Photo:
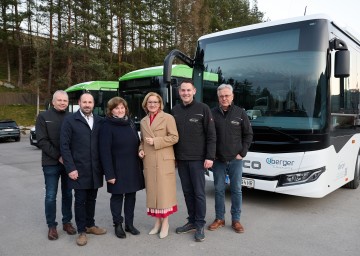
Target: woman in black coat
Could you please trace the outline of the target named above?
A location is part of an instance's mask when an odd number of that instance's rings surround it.
[[[134,212],[137,191],[144,189],[144,179],[142,170],[140,166],[140,160],[138,157],[139,137],[134,124],[128,116],[129,112],[127,102],[120,97],[115,97],[110,99],[107,105],[107,113],[106,119],[100,130],[99,145],[101,161],[107,183],[107,191],[111,193],[110,206],[114,224],[116,236],[120,238],[127,238],[122,226],[124,218],[121,216],[123,201],[124,203],[125,231],[129,232],[135,236],[141,233],[133,226]]]

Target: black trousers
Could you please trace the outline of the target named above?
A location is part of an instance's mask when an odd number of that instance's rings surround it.
[[[180,177],[183,192],[188,212],[188,222],[195,224],[196,228],[200,228],[204,226],[206,222],[205,220],[206,210],[205,180],[205,170],[203,166],[205,161],[187,161],[181,160],[177,161],[179,177]]]
[[[133,225],[134,216],[134,212],[136,199],[136,192],[132,192],[134,193],[116,194],[112,194],[111,198],[110,199],[110,207],[113,219],[113,224],[118,224],[123,223],[124,219],[122,215],[122,211],[123,201],[124,203],[124,210],[125,224],[128,225]]]
[[[75,203],[75,219],[77,227],[78,233],[82,233],[86,231],[86,227],[90,227],[95,226],[95,218],[94,220],[95,212],[95,208],[98,189],[74,189]]]

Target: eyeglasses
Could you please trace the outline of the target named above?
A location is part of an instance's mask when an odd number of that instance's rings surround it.
[[[148,101],[147,103],[148,105],[155,104],[159,104],[159,101]]]
[[[232,96],[233,95],[220,95],[217,97],[222,98],[228,98]]]

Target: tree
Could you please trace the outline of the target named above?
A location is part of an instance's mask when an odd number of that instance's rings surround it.
[[[214,32],[233,28],[261,22],[263,18],[263,14],[258,9],[257,4],[257,0],[253,0],[253,6],[250,10],[250,5],[248,0],[209,0],[209,4],[211,12],[210,32]]]
[[[15,15],[14,19],[15,23],[15,36],[17,44],[18,52],[18,80],[17,84],[20,89],[23,85],[23,68],[22,49],[22,42],[21,37],[20,24],[22,20],[22,16],[20,12],[19,14],[18,7],[18,1],[16,0],[14,2]]]
[[[179,48],[180,50],[189,55],[194,53],[195,51],[197,39],[202,35],[208,32],[209,20],[207,15],[210,11],[207,1],[205,0],[194,1],[190,0],[176,0],[179,1],[175,4],[180,8],[177,14],[176,29],[177,39],[175,40],[179,43],[175,47]]]
[[[1,8],[1,23],[2,27],[0,33],[0,38],[3,42],[3,45],[6,58],[7,74],[7,81],[11,83],[11,67],[10,63],[9,44],[9,31],[8,33],[9,26],[9,22],[8,24],[9,19],[9,15],[7,11],[8,11],[10,4],[10,0],[4,0],[0,2]]]
[[[0,50],[7,62],[7,72],[0,72],[0,74],[6,73],[9,80],[17,78],[16,82],[20,87],[24,81],[37,84],[49,96],[54,89],[65,88],[76,83],[92,80],[114,80],[124,73],[135,69],[162,64],[165,57],[170,50],[176,48],[191,56],[195,51],[198,38],[202,35],[212,32],[254,23],[262,21],[263,15],[257,8],[257,0],[253,0],[252,9],[248,0],[107,0],[2,0],[0,4],[1,10]],[[26,74],[30,74],[30,79],[23,79]],[[30,48],[25,44],[26,39],[30,42]],[[37,54],[25,54],[33,51]],[[12,73],[19,75],[13,78]],[[27,28],[23,27],[27,20]],[[35,27],[36,33],[32,34]]]

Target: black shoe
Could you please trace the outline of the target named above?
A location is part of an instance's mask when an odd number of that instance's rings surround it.
[[[200,227],[202,228],[197,228],[194,236],[196,242],[201,242],[205,240],[204,227]]]
[[[194,224],[189,222],[184,225],[184,226],[176,228],[176,233],[178,234],[187,233],[193,231],[197,230],[196,229]]]
[[[126,238],[126,234],[123,229],[122,227],[122,223],[117,223],[119,224],[114,224],[115,229],[115,233],[118,238]]]
[[[139,235],[140,233],[140,231],[136,229],[133,225],[125,225],[125,231],[128,232],[129,232],[133,235]]]

